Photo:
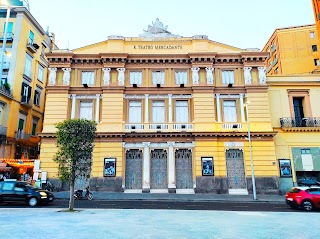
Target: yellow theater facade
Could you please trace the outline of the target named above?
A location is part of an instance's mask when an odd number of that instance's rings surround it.
[[[204,192],[246,194],[252,192],[250,153],[248,138],[248,118],[250,122],[253,160],[257,193],[279,193],[279,171],[273,137],[275,136],[271,121],[264,63],[268,53],[251,50],[244,50],[209,40],[206,36],[181,37],[172,34],[157,20],[142,34],[138,37],[111,36],[105,41],[70,51],[57,50],[47,54],[50,66],[40,154],[41,170],[47,171],[49,180],[59,186],[58,168],[52,159],[56,151],[55,124],[69,118],[86,118],[97,122],[97,134],[93,156],[92,175],[89,183],[93,190],[104,190],[132,192],[154,192],[185,193]]]

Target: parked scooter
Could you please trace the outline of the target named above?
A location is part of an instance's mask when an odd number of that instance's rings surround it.
[[[48,181],[45,186],[45,190],[52,192],[53,192],[55,187]]]
[[[93,195],[92,194],[89,190],[89,186],[87,186],[86,189],[85,195],[83,195],[83,190],[75,190],[74,195],[74,199],[77,200],[83,200],[81,199],[87,200],[91,200],[93,199]]]

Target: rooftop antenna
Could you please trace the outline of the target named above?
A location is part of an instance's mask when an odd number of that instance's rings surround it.
[[[69,41],[68,39],[67,50],[69,50]]]

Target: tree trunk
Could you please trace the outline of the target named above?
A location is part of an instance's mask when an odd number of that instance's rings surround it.
[[[69,210],[72,211],[74,210],[74,191],[75,181],[74,178],[70,184],[70,193],[69,206]]]

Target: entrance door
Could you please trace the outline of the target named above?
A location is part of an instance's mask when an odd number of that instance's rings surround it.
[[[167,169],[167,151],[162,149],[155,149],[151,151],[151,189],[166,189],[168,188]]]
[[[302,119],[304,118],[303,102],[303,98],[298,97],[294,97],[293,100],[294,112],[296,125],[294,126],[306,126],[302,124],[304,123]]]
[[[243,154],[242,150],[236,149],[230,149],[226,151],[227,171],[228,183],[229,189],[246,189],[246,183],[244,167],[244,163]]]
[[[142,150],[135,149],[131,149],[126,152],[126,162],[125,183],[125,188],[128,189],[142,189]]]
[[[190,149],[178,149],[180,150],[176,150],[175,154],[176,170],[176,188],[179,189],[191,189],[193,188],[192,167],[192,153]]]

